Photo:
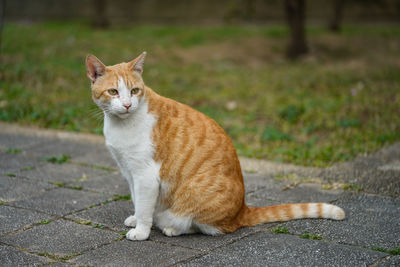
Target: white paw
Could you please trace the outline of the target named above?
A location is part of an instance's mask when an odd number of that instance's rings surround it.
[[[133,215],[125,219],[124,224],[129,227],[136,227],[136,217]]]
[[[146,240],[149,236],[150,232],[148,231],[143,231],[136,229],[130,229],[126,235],[126,238],[130,240]]]
[[[174,236],[178,236],[179,234],[179,232],[175,229],[171,227],[165,227],[167,228],[163,228],[163,232],[166,236],[170,236],[170,237]]]

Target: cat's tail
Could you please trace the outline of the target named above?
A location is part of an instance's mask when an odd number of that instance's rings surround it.
[[[339,207],[331,204],[323,203],[298,203],[294,204],[284,204],[272,206],[262,207],[249,207],[245,206],[238,218],[240,226],[253,226],[258,224],[270,222],[287,221],[296,219],[311,218],[324,218],[336,220],[341,220],[345,218],[345,212]]]

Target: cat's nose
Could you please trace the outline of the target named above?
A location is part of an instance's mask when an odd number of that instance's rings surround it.
[[[123,106],[127,109],[129,109],[131,106],[131,104],[124,104]]]

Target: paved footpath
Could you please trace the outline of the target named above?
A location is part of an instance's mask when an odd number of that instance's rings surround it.
[[[201,235],[188,235],[177,237],[166,237],[154,228],[148,241],[136,242],[126,240],[124,236],[128,228],[123,225],[124,219],[134,212],[127,185],[119,173],[104,146],[103,137],[33,129],[0,123],[0,266],[40,265],[77,266],[239,266],[400,266],[400,143],[385,148],[372,155],[361,157],[352,162],[336,165],[327,169],[310,168],[246,159],[241,159],[245,178],[247,204],[255,206],[261,206],[292,202],[324,201],[341,206],[346,212],[347,218],[343,221],[313,219],[301,220],[284,223],[272,223],[242,229],[234,233],[216,237]]]

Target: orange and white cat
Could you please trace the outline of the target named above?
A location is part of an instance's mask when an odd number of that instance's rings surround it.
[[[269,222],[306,218],[328,218],[341,221],[345,216],[344,210],[331,204],[319,203],[285,204],[266,207],[247,207],[244,201],[245,193],[240,164],[231,140],[216,122],[203,114],[185,105],[159,95],[145,85],[142,78],[143,66],[146,54],[145,52],[132,61],[111,66],[106,66],[92,54],[86,58],[87,74],[91,82],[93,100],[104,112],[104,133],[107,146],[129,184],[133,202],[135,214],[125,219],[125,225],[133,227],[126,235],[129,240],[143,240],[148,239],[153,222],[166,236],[177,236],[183,234],[199,232],[211,235],[233,232],[239,228]]]

